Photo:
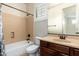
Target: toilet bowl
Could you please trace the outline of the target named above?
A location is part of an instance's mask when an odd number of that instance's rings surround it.
[[[34,37],[33,41],[34,39],[34,43],[27,47],[26,48],[26,53],[30,56],[35,56],[39,55],[39,53],[40,41],[38,37]]]
[[[27,54],[29,54],[29,56],[36,56],[37,54],[38,48],[39,50],[39,45],[33,44],[28,47],[26,49]]]

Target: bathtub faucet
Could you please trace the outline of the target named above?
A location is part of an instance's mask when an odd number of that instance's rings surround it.
[[[28,38],[26,39],[28,42],[29,44],[30,38],[30,34],[28,34]]]

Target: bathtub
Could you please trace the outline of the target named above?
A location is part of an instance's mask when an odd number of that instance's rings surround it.
[[[6,56],[20,56],[26,53],[26,47],[27,47],[32,44],[34,43],[30,41],[30,43],[29,43],[26,41],[19,41],[21,42],[17,42],[5,45],[5,52]]]

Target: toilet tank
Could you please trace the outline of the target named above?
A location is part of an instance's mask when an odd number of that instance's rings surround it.
[[[34,43],[38,45],[40,45],[40,37],[35,37],[34,39]]]

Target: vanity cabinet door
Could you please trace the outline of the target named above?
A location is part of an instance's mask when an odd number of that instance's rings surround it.
[[[79,49],[74,49],[74,54],[72,55],[76,56],[79,56]]]
[[[60,53],[69,55],[69,47],[58,44],[53,43],[49,43],[49,47],[48,45],[49,48],[60,52]]]
[[[72,56],[74,55],[74,48],[70,47],[69,48],[69,55]]]
[[[43,47],[41,47],[40,50],[40,55],[43,56],[55,56],[56,55],[56,51]]]
[[[43,47],[47,47],[47,42],[45,41],[40,41],[40,46]]]

